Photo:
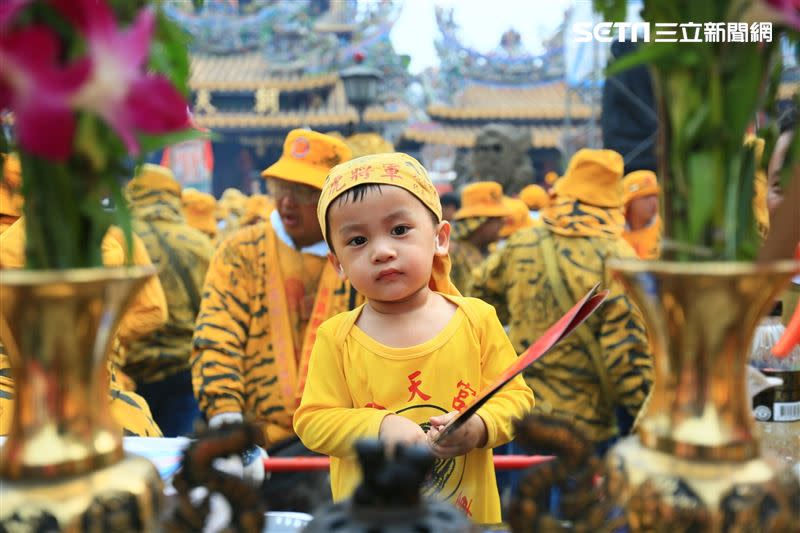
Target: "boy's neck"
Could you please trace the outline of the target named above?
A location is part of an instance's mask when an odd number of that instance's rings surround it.
[[[389,301],[367,300],[367,306],[379,316],[386,315],[391,315],[394,319],[400,315],[404,315],[413,313],[422,309],[428,304],[433,293],[427,285],[401,300]]]
[[[368,301],[356,323],[358,327],[374,340],[386,346],[397,348],[405,348],[422,344],[437,336],[448,324],[456,310],[457,306],[425,286],[403,302],[380,302],[372,300]]]

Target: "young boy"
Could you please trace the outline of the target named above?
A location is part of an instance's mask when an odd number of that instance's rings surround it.
[[[365,305],[327,320],[319,329],[311,357],[304,395],[294,418],[294,430],[308,448],[331,456],[331,486],[335,501],[350,496],[361,476],[352,448],[357,439],[379,437],[392,446],[399,442],[427,444],[438,458],[424,492],[457,505],[478,523],[500,523],[500,509],[491,449],[512,439],[512,421],[532,410],[534,396],[521,377],[515,379],[442,443],[432,444],[444,425],[518,357],[490,305],[476,299],[461,297],[449,279],[449,224],[441,218],[441,203],[425,169],[413,157],[400,153],[365,156],[333,168],[324,185],[316,213],[331,251],[329,258],[337,272],[367,298]]]

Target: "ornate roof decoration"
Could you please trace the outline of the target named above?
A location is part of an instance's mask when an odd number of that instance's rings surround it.
[[[195,12],[191,2],[163,2],[165,13],[187,31],[194,38],[192,46],[197,51],[202,53],[231,54],[259,49],[273,38],[275,29],[290,25],[299,18],[303,17],[309,6],[309,0],[294,0],[290,2],[279,2],[267,0],[256,0],[248,4],[246,11],[234,1],[207,1],[199,12]]]
[[[302,127],[310,127],[317,128],[325,126],[337,127],[347,125],[358,120],[356,111],[352,107],[338,110],[324,109],[301,111],[290,111],[272,115],[262,115],[244,112],[219,112],[211,114],[195,116],[194,120],[198,125],[206,128],[241,129],[282,129]],[[380,107],[366,109],[365,121],[375,123],[383,122],[402,121],[407,118],[407,113],[403,111],[388,111]]]
[[[482,85],[472,85],[467,87],[454,98],[454,105],[430,105],[426,112],[435,120],[471,120],[475,119],[488,120],[563,120],[567,111],[567,89],[564,81],[556,81],[524,86],[489,87]],[[571,93],[569,103],[570,107],[569,112],[571,118],[578,120],[588,119],[591,115],[591,108],[583,102],[577,94]]]
[[[555,36],[544,43],[549,46],[544,54],[537,55],[527,52],[522,46],[519,33],[511,29],[502,35],[499,47],[488,53],[478,51],[463,44],[458,37],[458,27],[453,18],[453,8],[446,9],[436,6],[436,17],[440,38],[435,42],[441,65],[441,76],[445,79],[443,99],[448,102],[448,95],[456,94],[464,85],[477,83],[503,86],[508,85],[529,84],[534,81],[552,79],[563,76],[564,69],[563,50],[559,38]],[[563,32],[563,26],[558,32]]]
[[[166,12],[193,36],[193,87],[221,90],[249,90],[257,86],[273,87],[282,90],[303,90],[330,85],[337,79],[336,73],[352,63],[352,56],[358,51],[366,57],[365,64],[381,70],[384,76],[384,94],[390,97],[402,96],[410,78],[407,70],[408,58],[397,55],[392,46],[389,35],[400,13],[399,4],[391,2],[363,2],[361,6],[356,0],[331,1],[325,11],[320,12],[320,4],[309,0],[251,0],[244,8],[235,0],[206,2],[200,12],[194,12],[189,2],[165,3]]]
[[[334,73],[325,73],[314,75],[303,75],[291,73],[279,73],[270,67],[263,52],[247,52],[233,56],[206,55],[194,54],[191,60],[192,77],[189,84],[193,90],[204,89],[215,91],[250,91],[265,87],[289,92],[300,91],[332,86],[338,81],[338,75]]]

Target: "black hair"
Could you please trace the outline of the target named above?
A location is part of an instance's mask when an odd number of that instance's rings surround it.
[[[457,209],[461,209],[461,203],[460,196],[454,192],[448,192],[441,195],[440,198],[442,206],[452,206]]]
[[[382,184],[374,183],[364,183],[355,186],[345,191],[334,199],[329,206],[325,214],[325,220],[326,224],[325,237],[331,252],[335,254],[332,241],[330,237],[329,210],[332,205],[341,205],[346,204],[349,200],[353,203],[359,202],[365,198],[367,192],[376,191],[382,195]],[[421,201],[417,198],[423,205],[430,214],[434,227],[438,225],[440,221],[436,214]]]

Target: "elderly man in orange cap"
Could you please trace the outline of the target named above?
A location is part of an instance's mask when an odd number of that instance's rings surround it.
[[[351,151],[340,139],[313,131],[298,129],[287,134],[280,160],[262,172],[275,206],[264,223],[242,228],[219,247],[209,269],[194,338],[192,368],[195,393],[211,427],[248,418],[261,427],[261,446],[267,449],[298,442],[292,426],[292,418],[303,392],[309,360],[317,329],[327,318],[356,306],[360,301],[348,283],[342,281],[327,259],[328,252],[316,213],[316,207],[325,178],[331,168],[350,159]],[[243,458],[231,458],[227,467],[256,483],[263,479],[263,465],[252,453]]]
[[[619,433],[616,418],[617,407],[634,419],[647,395],[652,381],[652,360],[641,316],[606,266],[611,258],[637,258],[622,236],[624,224],[622,183],[623,163],[622,156],[614,151],[583,149],[574,154],[565,175],[557,182],[555,203],[541,210],[542,225],[518,231],[509,238],[506,246],[490,256],[476,272],[473,295],[495,305],[503,322],[510,325],[509,336],[518,353],[522,352],[598,281],[611,292],[605,304],[569,337],[525,371],[526,380],[537,393],[537,410],[558,413],[574,422],[596,445],[602,453]]]
[[[660,255],[660,245],[662,224],[658,213],[660,189],[654,172],[647,170],[638,170],[630,173],[623,178],[623,196],[626,224],[623,236],[641,259],[657,259]]]
[[[505,223],[505,218],[512,213],[503,197],[502,187],[499,183],[487,181],[471,183],[465,186],[461,195],[461,208],[455,213],[450,246],[450,255],[452,263],[451,278],[456,287],[465,295],[469,295],[473,271],[489,253],[489,246],[499,240],[501,230]]]

